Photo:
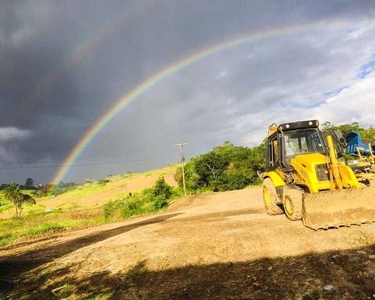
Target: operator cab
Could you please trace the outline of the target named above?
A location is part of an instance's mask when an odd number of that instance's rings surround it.
[[[317,128],[307,129],[300,129],[288,131],[283,132],[283,137],[285,152],[285,161],[289,164],[290,160],[295,156],[300,154],[315,153],[320,153],[325,154],[326,151],[323,142],[322,138]]]
[[[307,121],[302,121],[282,124],[278,126],[274,124],[270,126],[270,130],[266,142],[266,164],[267,170],[271,170],[275,168],[280,167],[286,171],[291,169],[290,160],[297,155],[311,153],[319,153],[326,154],[327,152],[323,138],[319,129],[318,130],[319,122],[316,120],[311,120]]]

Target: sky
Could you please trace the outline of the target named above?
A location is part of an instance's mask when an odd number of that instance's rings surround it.
[[[210,150],[228,140],[236,145],[252,147],[261,143],[270,124],[310,119],[337,124],[357,122],[366,127],[375,124],[375,1],[316,1],[276,0],[272,1],[144,0],[140,1],[112,0],[105,1],[81,0],[44,1],[40,0],[20,1],[0,1],[0,183],[16,182],[24,183],[29,176],[36,184],[53,182],[60,170],[59,180],[66,182],[81,182],[129,172],[143,172],[180,161],[178,143],[184,142],[187,159]],[[145,83],[150,83],[128,100],[92,136],[73,159],[68,159],[83,139],[111,109]]]

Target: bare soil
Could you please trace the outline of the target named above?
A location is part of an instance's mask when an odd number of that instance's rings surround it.
[[[178,185],[174,178],[175,168],[171,167],[167,167],[162,170],[164,173],[156,172],[147,176],[143,174],[137,174],[133,177],[108,183],[104,191],[83,197],[82,197],[77,200],[80,206],[99,206],[105,203],[121,194],[133,193],[144,189],[153,186],[162,174],[167,184],[174,187]],[[66,193],[58,196],[54,198],[49,199],[41,203],[52,209],[64,204],[69,203],[72,201],[70,193]]]
[[[55,209],[65,205],[76,205],[82,209],[95,208],[99,208],[102,210],[101,206],[105,203],[131,193],[138,192],[153,186],[160,177],[163,176],[167,184],[173,187],[179,186],[174,177],[176,167],[170,166],[162,169],[153,171],[149,174],[145,173],[135,174],[131,177],[109,182],[102,191],[94,194],[90,194],[86,196],[78,197],[69,192],[57,196],[52,198],[36,199],[38,204],[45,206],[46,209]],[[0,219],[8,219],[14,216],[14,210],[4,213],[0,213]]]
[[[290,222],[284,215],[268,217],[263,208],[260,187],[245,190],[188,197],[173,204],[168,211],[156,215],[146,216],[78,231],[62,233],[36,240],[17,243],[0,249],[0,278],[14,281],[14,286],[6,296],[10,299],[305,299],[375,299],[375,224],[314,231],[303,226],[301,222]]]

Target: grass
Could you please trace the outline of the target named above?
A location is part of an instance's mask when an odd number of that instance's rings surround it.
[[[63,224],[56,222],[52,222],[54,223],[39,224],[36,226],[28,230],[28,235],[32,236],[39,235],[44,233],[51,232],[61,231],[69,227],[64,224]]]
[[[0,214],[4,213],[8,213],[10,210],[14,208],[13,203],[12,205],[9,201],[1,200],[0,201]]]
[[[63,203],[57,206],[57,209],[60,210],[73,211],[71,210],[79,209],[80,207],[80,205],[76,202],[78,201],[73,201],[69,202]]]
[[[0,219],[0,246],[4,246],[20,238],[36,236],[48,233],[63,231],[68,229],[85,227],[104,223],[104,218],[100,210],[92,211],[85,210],[80,212],[65,212],[57,211],[49,213],[32,213],[22,218]]]
[[[131,216],[142,214],[152,213],[161,209],[165,209],[168,201],[159,197],[155,197],[148,192],[140,191],[139,192],[133,191],[133,197],[129,198],[129,192],[116,195],[115,201],[109,201],[113,203],[117,201],[117,205],[111,204],[114,212],[110,217],[105,220],[103,209],[87,204],[81,204],[79,199],[111,190],[129,184],[129,179],[133,180],[139,177],[141,179],[151,175],[163,175],[173,171],[173,166],[169,166],[160,170],[155,170],[142,174],[129,173],[115,176],[111,176],[101,180],[88,182],[84,184],[75,186],[70,190],[57,196],[62,203],[51,211],[46,213],[50,197],[36,198],[38,204],[34,205],[25,205],[22,214],[22,218],[13,218],[1,219],[1,214],[14,214],[14,205],[3,199],[3,191],[0,191],[0,247],[5,246],[21,238],[33,237],[71,229],[82,228],[102,224],[106,222],[127,218]],[[174,192],[172,199],[183,195],[179,192]],[[117,210],[120,206],[122,210]]]
[[[130,197],[110,202],[104,205],[104,215],[102,209],[83,209],[73,203],[65,203],[58,209],[48,213],[32,211],[20,218],[0,219],[0,247],[5,246],[20,238],[26,237],[30,237],[77,228],[82,228],[90,226],[102,224],[109,221],[125,219],[131,216],[155,212],[167,207],[168,201],[164,198],[160,196],[153,196],[151,188]],[[180,196],[181,192],[175,192],[173,198]]]
[[[77,199],[93,195],[94,194],[104,191],[108,191],[110,189],[108,186],[100,184],[99,182],[94,182],[90,183],[86,183],[75,188],[68,192],[61,194],[62,196],[67,195],[68,195],[70,199]]]
[[[0,191],[0,214],[14,214],[15,210],[14,206],[11,202],[4,199],[4,190]],[[42,211],[45,209],[44,205],[36,205],[24,204],[23,214],[27,213],[31,211]],[[33,190],[22,190],[22,193],[30,195],[32,195]]]
[[[23,216],[20,218],[0,219],[0,243],[0,247],[5,246],[21,238],[33,237],[71,229],[80,228],[102,224],[106,222],[125,219],[135,215],[139,215],[153,213],[165,209],[171,200],[179,198],[183,196],[182,190],[175,188],[171,189],[172,192],[170,196],[160,195],[155,196],[153,188],[148,188],[141,191],[132,191],[132,196],[129,196],[129,192],[119,193],[110,201],[101,208],[90,206],[80,203],[80,199],[86,197],[128,185],[133,179],[149,177],[150,175],[162,176],[174,171],[178,165],[172,165],[160,170],[154,170],[141,174],[128,173],[121,175],[111,176],[98,181],[91,181],[84,184],[75,186],[70,190],[58,196],[64,202],[50,212],[45,212],[48,205],[49,197],[37,198],[37,205],[24,205]],[[2,214],[14,213],[14,206],[3,198],[3,191],[0,191],[0,218]],[[209,194],[214,193],[210,190],[201,189],[195,192]],[[252,185],[246,188],[253,188]]]
[[[45,206],[41,204],[31,205],[33,204],[24,204],[22,214],[24,215],[28,213],[35,212],[42,212],[45,210]],[[15,214],[15,207],[13,203],[7,202],[6,204],[2,205],[0,205],[0,214]]]
[[[103,205],[105,221],[125,219],[132,216],[155,212],[167,208],[171,199],[172,200],[182,196],[182,190],[178,188],[171,188],[163,179],[161,183],[159,178],[154,187],[145,189],[141,192],[132,194],[132,196],[128,195],[126,197],[117,199],[117,200],[108,202],[107,204]],[[161,184],[158,187],[158,182]]]

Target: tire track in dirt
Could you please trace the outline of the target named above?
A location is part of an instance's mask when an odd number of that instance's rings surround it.
[[[363,299],[372,283],[375,288],[375,267],[369,255],[375,252],[375,224],[345,228],[314,231],[303,226],[301,222],[291,222],[284,216],[268,216],[263,209],[260,187],[244,190],[191,197],[173,205],[170,211],[154,216],[144,216],[121,222],[59,235],[53,239],[40,241],[33,244],[14,246],[0,251],[0,265],[18,285],[12,296],[29,295],[38,287],[37,299],[48,299],[53,289],[66,285],[59,293],[59,297],[97,296],[101,299],[195,299],[202,298],[223,299],[302,299],[302,295],[314,297],[315,289],[327,299]],[[331,282],[340,286],[331,295],[323,291],[323,286]],[[366,252],[367,258],[354,263],[350,261],[351,257],[359,257],[357,251]],[[343,256],[343,261],[331,259],[334,255]],[[100,293],[92,287],[100,286]],[[29,284],[25,287],[21,287],[21,282]],[[356,272],[362,272],[359,279]],[[362,274],[371,274],[368,278]]]

